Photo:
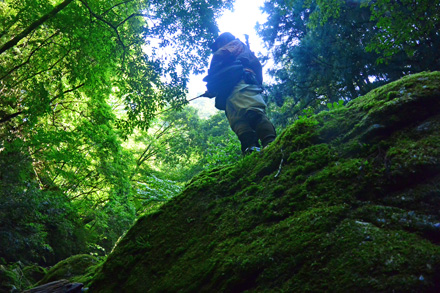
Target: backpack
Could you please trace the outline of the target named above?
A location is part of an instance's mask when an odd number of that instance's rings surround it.
[[[236,60],[229,65],[212,74],[210,74],[203,79],[207,84],[208,93],[209,92],[215,95],[215,106],[217,109],[224,110],[226,109],[226,101],[229,96],[232,92],[234,87],[243,79],[244,72],[244,68],[240,60]]]

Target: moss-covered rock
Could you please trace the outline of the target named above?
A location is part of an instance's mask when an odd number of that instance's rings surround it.
[[[47,273],[46,269],[37,265],[29,265],[25,266],[24,264],[20,262],[6,264],[6,263],[0,265],[0,292],[19,292],[30,287],[38,281],[42,279],[45,275]]]
[[[71,282],[87,283],[93,274],[95,269],[99,265],[99,261],[96,257],[86,254],[80,255],[75,255],[64,260],[56,264],[56,265],[49,269],[47,273],[36,285],[40,285],[63,279],[65,279]]]
[[[341,108],[298,121],[280,135],[272,145],[259,154],[253,154],[234,164],[202,173],[192,180],[182,193],[153,214],[141,217],[121,241],[95,276],[91,288],[91,292],[304,292],[309,291],[358,292],[440,292],[440,73],[434,72],[409,76],[373,91]]]
[[[36,265],[31,265],[24,267],[22,271],[23,272],[23,276],[27,279],[29,284],[25,287],[28,287],[34,284],[35,284],[41,280],[46,276],[47,272],[46,268]]]
[[[17,284],[19,283],[19,275],[17,271],[13,268],[11,268],[5,265],[1,264],[0,267],[0,292],[10,292],[14,289],[17,288]]]

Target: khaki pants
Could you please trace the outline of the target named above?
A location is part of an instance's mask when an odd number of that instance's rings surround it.
[[[237,135],[241,142],[243,152],[247,147],[258,146],[258,140],[260,140],[263,147],[275,139],[276,135],[275,130],[272,124],[266,116],[265,112],[266,104],[263,99],[261,86],[256,85],[246,84],[242,80],[234,89],[226,103],[226,114],[231,128]]]

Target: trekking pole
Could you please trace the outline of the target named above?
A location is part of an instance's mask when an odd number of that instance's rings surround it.
[[[196,97],[192,98],[186,101],[188,102],[198,99],[202,97],[207,97],[212,98],[210,97],[208,92],[206,92]],[[183,104],[185,102],[181,103],[180,103],[172,107],[170,107],[162,111],[155,114],[155,115],[159,115],[163,113],[173,109]]]

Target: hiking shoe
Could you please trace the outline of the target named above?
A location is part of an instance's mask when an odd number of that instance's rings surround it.
[[[246,148],[245,152],[244,150],[244,155],[248,155],[254,152],[259,152],[262,150],[259,147],[254,146]]]

